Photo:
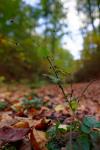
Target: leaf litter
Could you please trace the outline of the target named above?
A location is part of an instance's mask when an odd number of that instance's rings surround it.
[[[32,150],[32,146],[34,150],[48,150],[47,146],[46,146],[49,140],[49,139],[46,134],[46,131],[53,126],[58,122],[60,121],[61,125],[60,123],[59,129],[63,131],[63,130],[67,130],[67,126],[73,122],[73,118],[68,105],[65,100],[65,99],[60,90],[57,86],[53,85],[48,85],[48,86],[33,90],[27,87],[20,85],[16,85],[18,86],[7,87],[9,86],[0,87],[0,104],[1,102],[0,111],[0,149],[2,149],[3,150],[6,145],[14,145],[14,143],[21,141],[20,142],[20,150],[24,150],[26,146],[28,150]],[[81,98],[79,102],[79,105],[76,113],[77,117],[81,120],[86,115],[95,116],[98,121],[100,121],[100,80],[98,81],[97,81],[92,85],[90,87],[84,94]],[[78,97],[80,96],[82,91],[88,83],[81,83],[73,85],[74,92],[74,96]],[[66,89],[65,87],[66,94],[70,92],[70,88],[68,86]],[[62,143],[59,148],[62,149],[66,149]],[[94,128],[95,131],[98,128]],[[75,134],[77,133],[73,133],[73,135]],[[15,144],[15,148],[16,148],[16,144]]]

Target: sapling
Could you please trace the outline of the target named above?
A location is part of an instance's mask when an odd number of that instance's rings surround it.
[[[86,116],[83,119],[83,121],[80,121],[77,117],[75,112],[77,111],[79,101],[82,97],[88,88],[95,80],[93,80],[84,88],[79,97],[75,97],[74,94],[73,85],[71,82],[71,92],[67,94],[66,94],[60,77],[57,68],[51,58],[51,57],[48,56],[47,59],[50,65],[50,68],[53,70],[54,76],[48,75],[49,78],[53,81],[53,80],[57,82],[53,82],[55,83],[58,85],[62,92],[65,99],[69,106],[71,111],[72,111],[72,115],[74,119],[72,123],[71,122],[69,126],[67,126],[65,132],[67,137],[64,142],[65,142],[66,148],[66,150],[80,150],[78,149],[86,150],[90,150],[92,149],[99,150],[95,148],[98,148],[97,142],[100,137],[100,122],[96,121],[95,117],[91,116],[90,117]],[[56,140],[58,139],[58,133],[62,130],[60,129],[59,131],[59,127],[58,125],[55,129],[57,130],[53,130],[53,128],[49,132],[49,134],[52,140],[53,137],[53,141],[51,140],[49,141],[48,146],[47,146],[49,150],[54,150],[55,146],[56,147],[58,146],[56,144],[60,141]],[[61,139],[63,139],[62,136],[61,134]],[[51,135],[55,135],[54,137]],[[54,142],[55,140],[55,144]]]

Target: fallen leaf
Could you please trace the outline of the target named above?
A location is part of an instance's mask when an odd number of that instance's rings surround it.
[[[46,133],[42,131],[39,131],[35,129],[34,128],[31,134],[31,140],[34,150],[47,150],[46,146],[47,142],[47,140]]]
[[[38,144],[34,135],[33,129],[32,131],[31,129],[30,139],[32,146],[34,150],[41,150]]]
[[[5,126],[10,126],[16,123],[17,121],[17,119],[11,117],[13,116],[9,115],[12,113],[10,112],[4,112],[0,114],[0,128],[4,127]]]
[[[12,126],[15,128],[29,128],[29,123],[24,121],[19,121],[21,122],[18,122]]]
[[[39,130],[43,130],[43,131],[47,130],[50,126],[51,124],[51,120],[47,120],[43,118],[40,122],[41,123],[36,124],[35,129]]]
[[[1,140],[5,142],[15,142],[21,140],[29,133],[30,129],[31,128],[16,128],[8,127],[4,126],[6,127],[0,128],[0,140]]]
[[[61,104],[57,105],[55,108],[56,113],[57,112],[61,111],[65,109],[65,106]]]
[[[100,132],[100,128],[92,128],[93,131],[97,131]]]
[[[33,116],[37,114],[37,110],[34,108],[30,108],[28,111],[29,115]]]

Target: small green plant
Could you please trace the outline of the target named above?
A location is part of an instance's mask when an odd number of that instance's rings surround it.
[[[47,136],[49,137],[49,141],[47,145],[48,150],[59,150],[62,148],[60,147],[64,145],[64,141],[59,139],[61,138],[61,137],[65,132],[65,130],[59,126],[61,125],[60,122],[57,122],[56,125],[51,127],[47,132]]]
[[[62,124],[58,123],[53,127],[47,131],[47,135],[49,136],[49,141],[47,145],[48,149],[49,150],[60,150],[62,146],[63,147],[66,147],[66,150],[80,150],[78,149],[85,150],[99,150],[100,148],[100,144],[98,144],[100,141],[100,122],[99,122],[92,116],[85,116],[83,119],[83,121],[81,121],[77,118],[76,113],[78,107],[78,103],[81,98],[87,89],[94,81],[94,80],[88,84],[82,92],[80,96],[81,97],[75,97],[73,94],[73,88],[71,83],[71,93],[66,94],[63,87],[63,83],[61,79],[58,70],[55,68],[57,68],[54,63],[50,57],[47,57],[47,59],[50,65],[50,67],[53,71],[54,75],[55,76],[49,75],[46,76],[50,78],[49,79],[58,85],[61,90],[63,94],[65,99],[69,106],[71,111],[72,111],[73,117],[74,118],[73,122],[66,126],[66,130],[65,128],[63,128]],[[60,129],[59,127],[60,125]],[[62,125],[62,129],[61,127]]]
[[[57,123],[56,125],[50,128],[47,132],[47,136],[49,137],[49,141],[47,146],[48,148],[48,150],[55,150],[57,148],[60,150],[61,147],[66,147],[66,150],[71,150],[71,146],[73,149],[74,150],[80,150],[78,149],[85,150],[100,150],[95,148],[98,148],[98,142],[100,139],[100,122],[98,121],[96,121],[95,117],[91,116],[85,116],[82,122],[78,121],[75,122],[75,121],[71,124],[70,125],[66,125],[66,130],[65,127],[63,129],[63,125]],[[70,142],[70,133],[72,136],[71,143]],[[70,132],[71,129],[71,133]]]
[[[43,102],[40,98],[34,97],[33,96],[31,100],[27,99],[29,98],[24,98],[22,102],[23,107],[28,109],[34,107],[32,108],[40,109],[41,107],[42,105],[43,107]]]
[[[0,110],[4,110],[7,106],[7,103],[2,101],[0,103]]]

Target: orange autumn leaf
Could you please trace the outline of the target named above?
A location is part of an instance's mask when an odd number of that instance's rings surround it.
[[[31,130],[31,135],[30,136],[31,142],[33,146],[33,149],[36,150],[47,150],[46,146],[47,142],[47,140],[46,133],[42,131],[39,131],[34,128],[35,129]]]
[[[12,126],[15,128],[29,128],[29,123],[24,121],[19,121],[21,122],[18,122]]]
[[[43,130],[43,131],[47,130],[50,126],[51,124],[51,120],[42,119],[40,123],[36,124],[35,129],[39,130]]]
[[[36,140],[32,129],[30,135],[30,140],[34,150],[41,150],[39,147],[39,146]]]
[[[38,111],[34,108],[30,108],[28,111],[30,115],[35,115],[37,112]]]

